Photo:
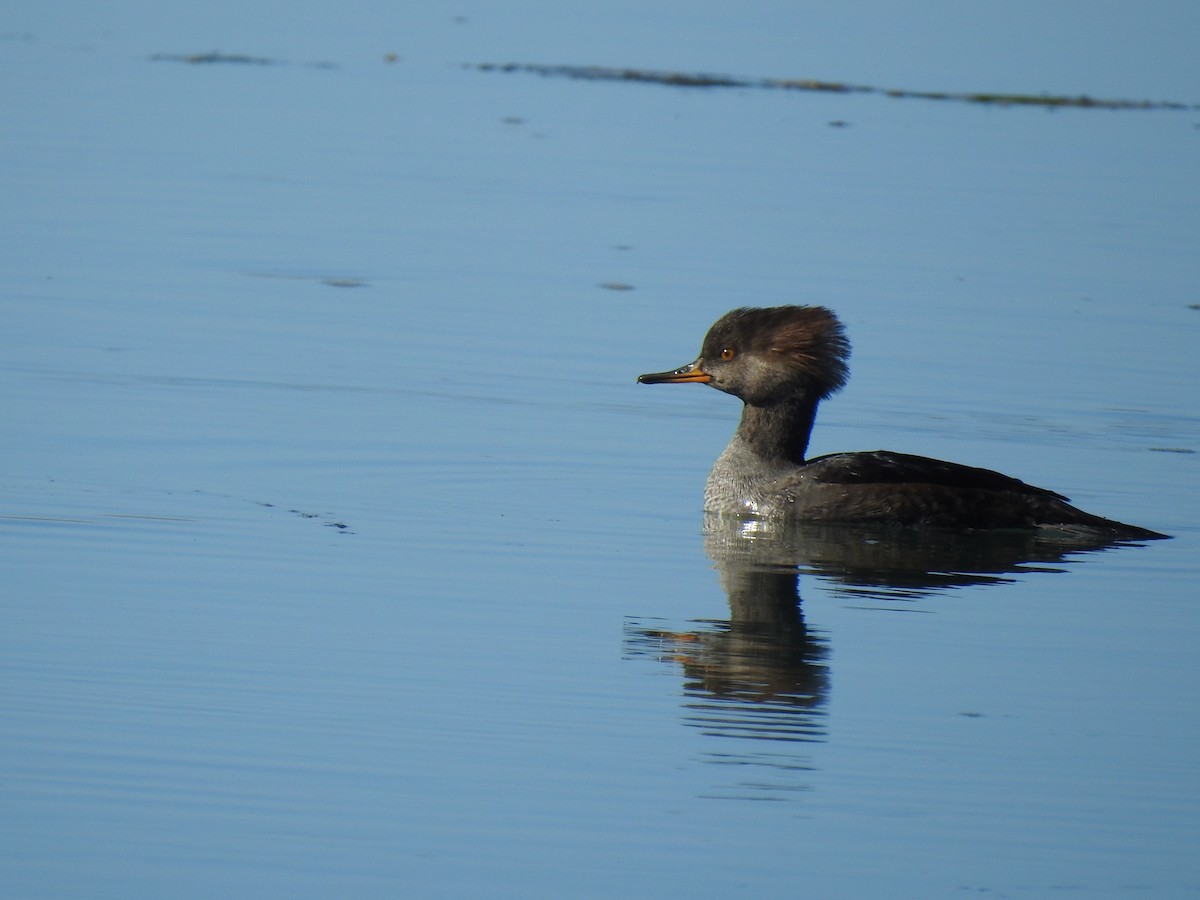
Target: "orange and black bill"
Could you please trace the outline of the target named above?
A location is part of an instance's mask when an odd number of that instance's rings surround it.
[[[699,360],[672,371],[639,375],[637,379],[638,383],[652,384],[663,383],[680,383],[693,382],[706,383],[711,382],[712,376],[702,370]]]

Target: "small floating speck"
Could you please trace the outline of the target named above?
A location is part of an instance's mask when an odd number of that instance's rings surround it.
[[[363,280],[354,278],[327,278],[320,282],[326,286],[342,288],[357,288],[369,286],[367,282]]]
[[[282,66],[289,65],[288,61],[248,55],[211,51],[202,53],[184,54],[157,53],[148,57],[152,61],[178,62],[193,65],[229,64],[259,66]],[[311,61],[297,64],[308,68],[327,69],[337,68],[337,64],[329,61]]]
[[[211,51],[206,53],[186,54],[155,54],[149,58],[153,61],[166,61],[181,62],[194,65],[209,64],[230,64],[259,65],[263,66],[280,64],[278,60],[241,54],[233,54]]]
[[[1182,454],[1192,454],[1196,453],[1196,450],[1190,448],[1176,447],[1150,447],[1149,450],[1153,452],[1175,453]]]
[[[633,285],[621,282],[604,282],[598,286],[604,289],[615,291],[631,291],[635,289]]]

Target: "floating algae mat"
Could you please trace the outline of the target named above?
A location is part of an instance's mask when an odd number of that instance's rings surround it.
[[[1040,106],[1050,108],[1070,107],[1121,110],[1200,110],[1200,105],[1165,101],[1102,99],[1085,96],[1037,95],[1006,93],[922,91],[897,89],[809,79],[743,78],[722,75],[670,72],[637,69],[590,66],[485,63],[468,66],[483,71],[531,73],[551,77],[650,83],[678,87],[721,88],[745,88],[844,93],[880,94],[891,97],[964,102],[1006,106]]]

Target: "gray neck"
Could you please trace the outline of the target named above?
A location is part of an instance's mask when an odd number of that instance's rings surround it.
[[[775,480],[804,463],[807,446],[816,411],[817,401],[760,407],[745,405],[740,423],[729,444],[713,466],[706,485],[705,506],[711,511],[728,512],[763,511],[760,507],[773,501],[771,485]]]
[[[735,435],[753,453],[769,464],[803,465],[819,401],[806,398],[799,398],[768,406],[744,405],[742,416]]]

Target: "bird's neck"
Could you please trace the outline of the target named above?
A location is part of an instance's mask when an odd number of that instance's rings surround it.
[[[787,463],[798,465],[805,461],[805,456],[819,401],[805,397],[765,406],[744,405],[742,416],[735,435],[754,454],[771,463]]]

